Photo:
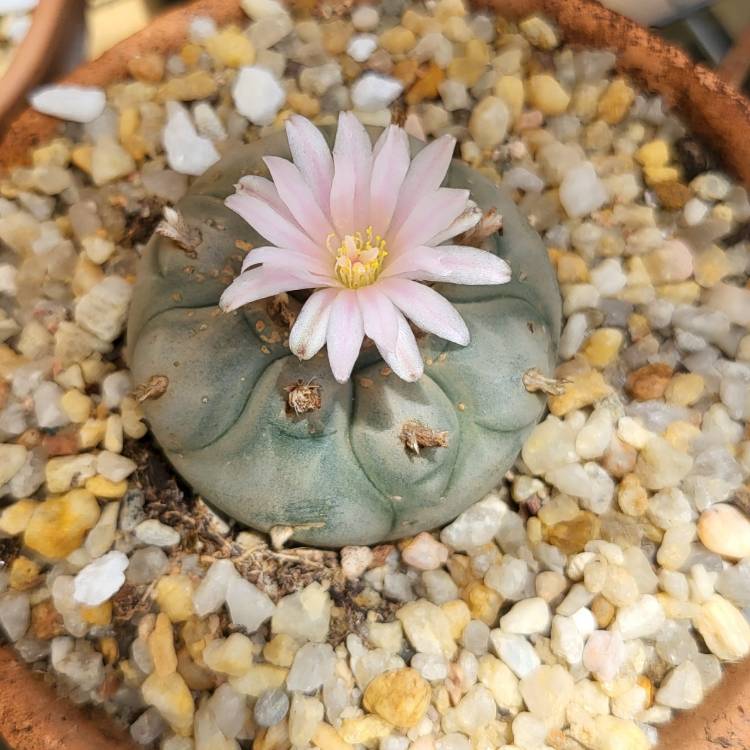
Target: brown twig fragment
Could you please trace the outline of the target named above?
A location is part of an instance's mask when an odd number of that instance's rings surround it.
[[[312,381],[306,383],[299,379],[295,384],[287,386],[284,389],[287,394],[287,411],[298,416],[319,409],[321,405],[321,400],[320,385]]]
[[[448,431],[436,431],[417,421],[411,420],[403,424],[399,437],[407,450],[419,456],[422,448],[429,448],[446,447],[448,444]]]
[[[502,217],[494,207],[485,212],[479,222],[474,226],[463,234],[458,240],[459,244],[471,246],[480,248],[487,238],[496,233],[502,231],[503,222]]]
[[[161,397],[167,390],[169,383],[168,377],[164,375],[152,375],[147,382],[136,387],[133,392],[133,396],[138,403],[142,403],[147,400],[155,400]]]
[[[565,379],[560,379],[550,378],[544,375],[536,368],[528,369],[523,375],[522,381],[525,388],[529,393],[542,392],[549,395],[559,396],[565,394],[566,385],[570,382]]]
[[[297,318],[296,312],[291,307],[289,303],[289,297],[287,293],[281,293],[268,300],[266,307],[267,312],[270,318],[281,325],[286,326],[290,331]]]
[[[163,210],[163,218],[156,227],[156,233],[174,241],[189,257],[193,258],[197,257],[196,249],[201,242],[202,238],[200,231],[196,228],[191,228],[187,223],[182,215],[175,209],[166,205]]]

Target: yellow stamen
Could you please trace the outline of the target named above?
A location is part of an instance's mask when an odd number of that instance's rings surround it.
[[[381,272],[383,262],[387,254],[385,240],[379,235],[375,235],[372,226],[368,226],[364,232],[356,232],[350,235],[346,235],[338,248],[334,249],[331,245],[332,241],[338,239],[333,234],[328,237],[328,245],[330,250],[335,253],[335,270],[337,278],[348,288],[355,289],[372,284],[376,281]]]

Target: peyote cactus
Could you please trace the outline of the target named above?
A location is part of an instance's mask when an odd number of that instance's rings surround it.
[[[263,240],[222,203],[242,175],[266,173],[261,157],[271,154],[290,157],[286,139],[282,132],[233,151],[197,181],[176,207],[185,226],[174,226],[176,240],[154,235],[142,259],[128,327],[128,358],[137,384],[162,376],[163,396],[143,403],[153,434],[176,469],[207,501],[242,522],[263,531],[279,525],[294,527],[294,540],[321,546],[373,543],[409,535],[447,522],[494,487],[513,463],[525,437],[544,411],[544,397],[526,389],[521,379],[531,368],[549,374],[554,366],[561,318],[559,292],[543,243],[518,212],[508,196],[462,162],[453,162],[446,185],[470,189],[472,198],[485,210],[495,207],[503,218],[503,234],[490,237],[483,246],[510,262],[514,280],[501,286],[471,287],[442,284],[435,287],[457,306],[471,333],[471,343],[463,348],[426,334],[419,339],[426,374],[416,383],[405,383],[387,370],[375,347],[364,346],[349,383],[335,382],[324,352],[302,363],[288,349],[289,324],[301,304],[293,296],[264,300],[227,315],[218,310],[218,299],[238,271],[246,248]],[[331,142],[334,128],[324,131]]]

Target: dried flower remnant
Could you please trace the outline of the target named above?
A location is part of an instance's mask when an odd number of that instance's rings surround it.
[[[422,330],[463,346],[469,343],[469,330],[453,305],[422,281],[480,285],[508,283],[512,274],[507,263],[493,254],[463,245],[440,244],[472,228],[482,217],[478,210],[467,211],[469,191],[441,187],[453,154],[455,140],[447,135],[427,145],[411,160],[407,132],[393,125],[385,129],[373,148],[365,128],[352,113],[341,113],[332,154],[321,132],[307,118],[293,116],[285,123],[293,162],[272,155],[264,159],[273,181],[254,175],[244,176],[225,203],[270,242],[268,246],[251,249],[243,262],[242,272],[223,293],[219,307],[228,312],[251,302],[285,292],[315,289],[303,306],[290,332],[289,348],[301,359],[310,359],[326,345],[333,376],[340,382],[348,381],[365,337],[371,338],[389,368],[405,381],[417,381],[423,373],[423,360],[407,318]]]
[[[403,443],[406,450],[418,456],[421,454],[421,449],[426,448],[448,447],[448,432],[434,430],[417,421],[408,421],[402,426],[399,438]]]
[[[314,382],[306,383],[299,379],[295,384],[287,386],[284,389],[287,394],[287,412],[300,416],[309,412],[318,410],[321,405],[321,400],[320,385]]]
[[[464,245],[480,248],[486,239],[496,233],[502,232],[503,224],[502,216],[493,208],[482,214],[481,219],[463,234],[459,238],[459,242]]]
[[[174,241],[185,253],[189,257],[193,258],[197,257],[196,249],[200,243],[202,238],[200,231],[196,228],[191,228],[187,223],[182,215],[175,209],[166,205],[163,212],[164,218],[157,226],[155,231],[159,234]]]
[[[163,375],[152,375],[147,382],[136,387],[133,392],[133,396],[138,403],[142,403],[148,400],[155,400],[163,396],[167,389],[169,384],[169,380],[167,376]]]
[[[532,368],[523,374],[522,381],[525,388],[529,393],[541,392],[549,395],[560,396],[564,394],[566,389],[566,385],[570,382],[566,379],[560,379],[550,378],[544,375],[537,368]]]

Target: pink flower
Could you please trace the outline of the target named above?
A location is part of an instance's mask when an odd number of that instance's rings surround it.
[[[300,359],[310,359],[326,345],[333,375],[340,383],[349,379],[365,335],[371,337],[388,366],[405,381],[416,381],[423,374],[423,362],[407,317],[419,328],[462,346],[470,341],[468,328],[454,307],[436,291],[419,281],[465,284],[502,284],[510,280],[510,266],[492,253],[470,247],[439,244],[471,228],[482,214],[469,202],[469,191],[440,187],[449,167],[456,139],[445,135],[424,148],[411,161],[407,133],[394,125],[385,129],[373,148],[366,130],[352,113],[341,113],[332,156],[321,132],[307,119],[294,115],[285,125],[294,163],[273,155],[264,159],[273,181],[253,175],[245,176],[225,203],[270,243],[251,250],[243,262],[242,272],[222,294],[220,305],[225,312],[278,293],[307,289],[317,289],[306,301],[290,333],[289,346]]]

